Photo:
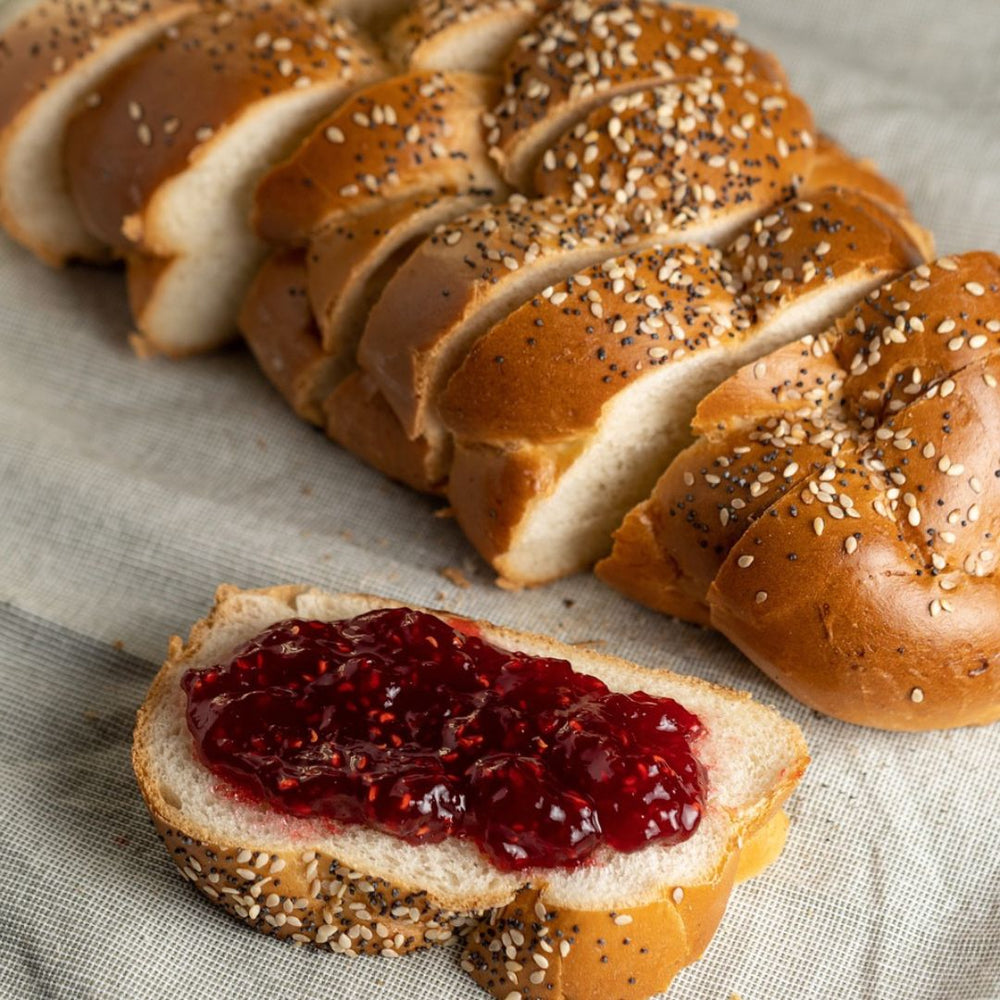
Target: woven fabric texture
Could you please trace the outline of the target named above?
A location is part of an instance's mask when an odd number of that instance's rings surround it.
[[[911,735],[870,732],[816,716],[769,683],[720,637],[646,612],[583,575],[531,593],[500,591],[450,521],[434,516],[437,504],[381,479],[296,420],[239,350],[182,363],[136,360],[125,343],[129,324],[120,274],[82,268],[52,272],[0,238],[0,731],[0,997],[52,999],[351,998],[355,1000],[476,1000],[485,996],[459,969],[456,950],[443,949],[398,960],[352,960],[266,940],[223,916],[182,882],[155,836],[130,773],[131,721],[171,636],[205,613],[218,582],[252,585],[299,581],[441,606],[564,639],[752,691],[802,725],[815,760],[791,805],[792,829],[785,855],[765,876],[739,888],[704,959],[678,976],[670,1000],[854,1000],[999,1000],[1000,988],[1000,731],[992,729]],[[855,153],[869,156],[910,195],[918,219],[936,233],[941,252],[1000,248],[1000,18],[995,0],[792,3],[788,0],[744,0],[736,5],[747,37],[778,54],[822,126]],[[459,588],[442,571],[460,568],[472,585]]]

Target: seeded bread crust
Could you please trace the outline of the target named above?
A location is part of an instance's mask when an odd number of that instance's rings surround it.
[[[487,120],[489,140],[504,177],[516,188],[526,190],[536,163],[554,138],[602,103],[615,96],[693,76],[731,79],[737,85],[755,80],[785,85],[785,74],[773,56],[755,50],[722,25],[732,23],[730,14],[706,8],[665,7],[645,0],[608,0],[601,2],[563,0],[545,13],[530,33],[521,36],[504,62],[504,97]]]
[[[444,70],[464,70],[494,74],[498,72],[503,58],[516,40],[535,23],[545,3],[537,0],[415,0],[409,12],[396,23],[387,38],[387,47],[399,63],[417,68]]]
[[[475,73],[408,72],[376,83],[355,95],[322,122],[285,163],[279,165],[262,180],[255,195],[254,226],[259,235],[269,242],[303,244],[320,229],[349,224],[360,216],[398,202],[447,195],[476,194],[487,200],[501,196],[507,190],[489,157],[479,118],[496,96],[495,80]]]
[[[597,573],[624,592],[672,614],[704,622],[707,617],[778,683],[809,706],[848,722],[890,729],[919,730],[988,723],[1000,717],[1000,638],[995,541],[1000,525],[1000,461],[990,449],[1000,411],[1000,257],[975,253],[924,265],[879,290],[840,319],[829,334],[793,344],[739,372],[702,401],[694,426],[702,437],[671,465],[647,502],[629,516],[612,556]],[[639,593],[631,584],[647,567],[664,585]]]
[[[165,183],[205,156],[241,116],[262,101],[321,88],[328,91],[331,104],[381,70],[376,60],[342,21],[331,21],[296,0],[254,0],[231,9],[208,9],[184,22],[157,44],[136,55],[100,88],[100,103],[83,111],[72,124],[67,135],[66,158],[74,197],[90,231],[121,252],[139,248],[147,253],[168,256],[178,248],[159,234],[157,195],[162,198]]]
[[[607,909],[572,905],[573,877],[536,874],[530,886],[514,875],[494,878],[491,888],[466,884],[434,893],[396,878],[392,854],[410,849],[399,841],[380,872],[366,871],[345,853],[330,852],[337,836],[296,819],[285,841],[231,843],[185,814],[181,798],[186,792],[170,788],[155,737],[184,707],[178,679],[190,666],[206,666],[204,648],[231,649],[271,622],[292,616],[353,615],[374,607],[398,606],[396,602],[360,595],[329,596],[303,587],[285,586],[250,592],[222,586],[211,614],[195,626],[187,643],[172,639],[168,657],[138,715],[132,758],[139,785],[157,828],[178,868],[208,899],[267,935],[320,945],[336,952],[397,955],[460,935],[465,941],[463,967],[498,998],[542,996],[568,1000],[613,996],[645,997],[665,989],[677,970],[699,957],[719,921],[734,880],[754,874],[779,854],[787,823],[780,809],[809,762],[798,730],[747,698],[689,678],[674,678],[699,713],[763,713],[751,731],[782,747],[767,785],[753,784],[756,791],[716,788],[704,823],[720,849],[713,861],[699,861],[695,879],[674,879],[649,897],[609,902]],[[493,642],[546,654],[568,656],[635,686],[671,683],[671,677],[544,639],[442,614],[450,621],[478,630]],[[721,733],[716,752],[738,753]]]

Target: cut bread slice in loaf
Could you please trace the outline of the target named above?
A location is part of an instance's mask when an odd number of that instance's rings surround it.
[[[753,81],[785,85],[784,72],[772,56],[755,50],[728,30],[730,15],[705,8],[664,7],[646,0],[606,0],[602,2],[563,0],[550,8],[531,32],[520,37],[503,64],[504,97],[486,121],[489,141],[505,179],[520,190],[527,190],[536,164],[553,140],[598,106],[619,95],[690,77],[730,78],[736,86]]]
[[[855,305],[827,334],[789,345],[737,373],[702,402],[694,425],[700,439],[672,463],[648,501],[631,513],[618,534],[613,554],[597,571],[607,582],[660,610],[715,625],[782,686],[809,706],[847,721],[890,729],[927,729],[989,722],[1000,716],[1000,691],[992,665],[1000,661],[997,607],[996,531],[1000,528],[1000,493],[993,433],[1000,401],[1000,261],[995,255],[974,253],[921,266]]]
[[[894,219],[863,210],[860,196],[829,192],[814,203],[798,201],[782,206],[752,226],[727,254],[690,248],[639,252],[613,259],[560,283],[520,308],[480,339],[449,383],[439,410],[456,443],[448,495],[464,532],[504,579],[522,585],[535,585],[587,567],[610,549],[611,533],[627,510],[647,494],[666,464],[689,440],[689,423],[700,398],[739,367],[806,331],[820,331],[849,304],[920,258]]]
[[[67,137],[67,160],[73,194],[89,230],[123,254],[138,254],[164,262],[152,286],[145,289],[138,330],[152,347],[176,356],[217,346],[234,334],[237,311],[265,250],[247,225],[253,189],[261,175],[283,156],[322,115],[367,79],[383,72],[378,62],[342,21],[330,21],[296,0],[255,0],[219,14],[206,12],[190,18],[125,64],[100,88],[100,103],[82,112],[71,125]],[[141,286],[149,286],[150,268],[144,266]]]
[[[669,847],[652,844],[626,855],[602,847],[585,868],[504,872],[494,868],[470,841],[453,838],[437,844],[413,845],[370,828],[292,817],[227,794],[223,783],[200,762],[187,726],[181,679],[186,671],[226,660],[236,648],[272,624],[286,619],[337,620],[398,603],[362,595],[332,595],[290,585],[254,592],[221,587],[209,618],[195,626],[187,643],[176,639],[138,717],[132,757],[140,788],[168,850],[182,872],[205,897],[272,937],[314,943],[336,952],[395,955],[459,935],[466,941],[463,967],[498,998],[544,996],[559,1000],[578,1000],[599,995],[638,999],[665,989],[676,972],[701,954],[721,917],[734,880],[753,873],[780,852],[786,823],[779,810],[809,762],[799,729],[748,697],[661,670],[652,670],[539,637],[442,614],[446,621],[508,649],[570,659],[577,670],[597,676],[613,690],[672,697],[698,716],[706,729],[695,750],[707,773],[707,799],[700,825],[688,841]]]
[[[47,263],[59,266],[72,259],[102,261],[108,258],[107,244],[86,229],[71,196],[63,158],[64,137],[69,119],[85,102],[98,100],[96,89],[110,72],[170,26],[200,8],[212,6],[200,0],[150,0],[141,4],[125,0],[109,0],[99,3],[74,0],[38,0],[13,12],[0,30],[0,223],[10,235]]]
[[[358,93],[327,117],[287,161],[274,168],[260,183],[254,199],[254,226],[259,235],[270,242],[304,244],[320,230],[350,223],[366,213],[384,210],[392,204],[422,198],[467,194],[489,199],[503,196],[506,188],[490,159],[479,120],[497,90],[491,78],[468,73],[409,72],[378,82]]]

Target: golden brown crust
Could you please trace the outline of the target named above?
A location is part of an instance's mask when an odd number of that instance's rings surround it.
[[[331,22],[294,0],[255,0],[248,4],[221,10],[206,10],[173,27],[167,35],[132,58],[100,87],[100,103],[81,112],[67,132],[66,161],[73,193],[86,224],[99,239],[123,252],[142,244],[147,251],[163,252],[147,244],[143,215],[158,187],[199,159],[214,141],[245,109],[268,97],[325,83],[362,81],[376,70],[372,59],[341,22]]]
[[[928,729],[988,722],[1000,716],[1000,626],[994,542],[1000,523],[1000,460],[988,450],[1000,405],[997,387],[1000,362],[1000,258],[978,253],[921,266],[872,294],[837,323],[834,333],[788,346],[738,373],[702,403],[696,424],[703,437],[672,464],[642,511],[657,565],[676,569],[656,605],[686,618],[692,602],[710,606],[711,621],[780,684],[808,705],[849,722],[893,729]],[[635,572],[635,554],[628,549],[617,568],[614,556],[600,571],[630,593],[626,564]]]
[[[934,254],[934,239],[932,234],[913,219],[905,196],[901,190],[881,174],[870,160],[853,158],[830,137],[822,134],[817,137],[813,162],[801,193],[806,198],[826,188],[835,187],[860,193],[879,204],[894,217],[909,234],[924,260],[930,260]]]
[[[386,202],[474,192],[492,199],[505,188],[489,158],[478,120],[495,95],[496,85],[490,78],[468,73],[412,72],[376,83],[351,98],[332,115],[325,119],[289,160],[275,168],[261,182],[256,193],[254,226],[261,237],[272,242],[302,244],[321,228],[348,224],[351,218],[384,207]]]
[[[261,598],[276,602],[276,614],[294,614],[298,597],[310,595],[307,587],[287,586],[245,592],[223,585],[210,616],[193,627],[188,641],[171,639],[169,656],[138,715],[132,754],[136,776],[159,833],[182,874],[208,899],[263,933],[351,954],[397,955],[459,935],[464,938],[463,968],[500,1000],[515,995],[573,1000],[613,996],[645,997],[666,987],[676,971],[701,956],[720,920],[734,881],[755,873],[778,854],[784,833],[782,805],[809,762],[799,734],[783,771],[763,798],[732,819],[728,840],[706,874],[679,885],[663,885],[661,897],[626,908],[585,910],[555,904],[547,882],[523,887],[508,903],[476,910],[474,887],[456,887],[473,909],[444,910],[417,887],[396,884],[375,874],[354,870],[304,840],[295,849],[248,843],[222,843],[209,831],[191,822],[156,779],[153,719],[171,697],[186,664],[194,661],[214,630],[241,619],[242,604]],[[557,643],[438,612],[461,627],[488,632],[490,639],[514,648],[528,641],[542,643],[554,656],[571,652]],[[593,657],[627,671],[639,685],[646,671],[607,657]],[[383,599],[350,595],[348,600],[371,608],[397,604]],[[692,691],[708,692],[713,686],[689,678]],[[748,698],[718,689],[718,695],[736,703]]]
[[[620,391],[658,369],[739,337],[751,322],[737,304],[719,252],[704,247],[656,247],[608,260],[551,286],[513,312],[477,341],[451,379],[439,405],[441,416],[456,439],[494,445],[541,444],[593,431],[607,402]]]
[[[307,258],[309,299],[327,351],[348,354],[353,361],[368,315],[392,276],[427,234],[443,221],[475,209],[482,199],[478,194],[392,201],[360,217],[351,217],[314,235],[310,242]]]
[[[410,439],[405,433],[397,417],[370,378],[360,370],[345,378],[323,403],[327,434],[336,442],[388,477],[403,483],[420,492],[442,494],[450,463],[450,450],[443,453],[430,448],[424,438]]]
[[[793,195],[813,168],[812,116],[802,100],[782,88],[761,82],[741,86],[731,80],[698,77],[620,96],[601,106],[559,138],[542,156],[534,172],[534,190],[541,195],[557,195],[576,205],[606,201],[635,228],[660,228],[667,234],[714,217],[744,215],[748,218]]]
[[[545,4],[545,0],[415,0],[410,11],[395,24],[389,34],[388,46],[400,64],[416,68],[449,70],[462,69],[484,72],[496,72],[507,49],[522,33],[533,25]]]
[[[264,373],[300,417],[321,426],[324,422],[322,403],[349,369],[350,359],[332,355],[324,351],[308,300],[305,250],[291,248],[274,252],[262,266],[244,302],[238,322],[239,329]]]
[[[667,7],[641,0],[617,0],[602,2],[563,0],[548,11],[529,34],[523,35],[507,57],[504,68],[504,98],[487,121],[490,143],[507,181],[524,190],[537,157],[547,144],[545,137],[616,95],[690,76],[719,77],[785,84],[784,73],[772,56],[757,51],[730,33],[711,9]]]
[[[547,281],[533,276],[564,259],[566,272],[614,253],[625,240],[584,210],[570,209],[551,199],[531,201],[516,195],[501,205],[489,205],[441,227],[417,249],[394,277],[371,314],[359,351],[359,360],[377,384],[410,436],[416,437],[424,432],[439,390],[461,360],[464,346],[487,328],[497,302],[510,286],[525,288],[521,302]]]

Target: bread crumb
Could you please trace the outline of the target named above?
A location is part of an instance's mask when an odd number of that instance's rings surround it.
[[[471,586],[470,582],[461,569],[454,567],[445,567],[439,571],[441,575],[455,586],[465,590]]]
[[[132,331],[128,336],[128,342],[137,358],[141,360],[148,360],[159,356],[159,352],[155,346],[138,331]]]
[[[303,496],[308,497],[312,496],[313,492],[313,488],[308,485],[303,485],[300,487],[300,491]]]
[[[441,519],[454,519],[455,515],[455,511],[453,507],[449,506],[445,506],[435,511],[433,517]]]
[[[123,640],[119,639],[115,639],[112,643],[112,648],[118,651],[124,651],[124,644]]]
[[[494,584],[500,589],[512,592],[520,591],[524,589],[523,586],[501,577],[497,577]]]
[[[607,645],[607,641],[603,639],[587,639],[571,642],[568,644],[574,647],[593,649],[599,649],[604,647]]]

